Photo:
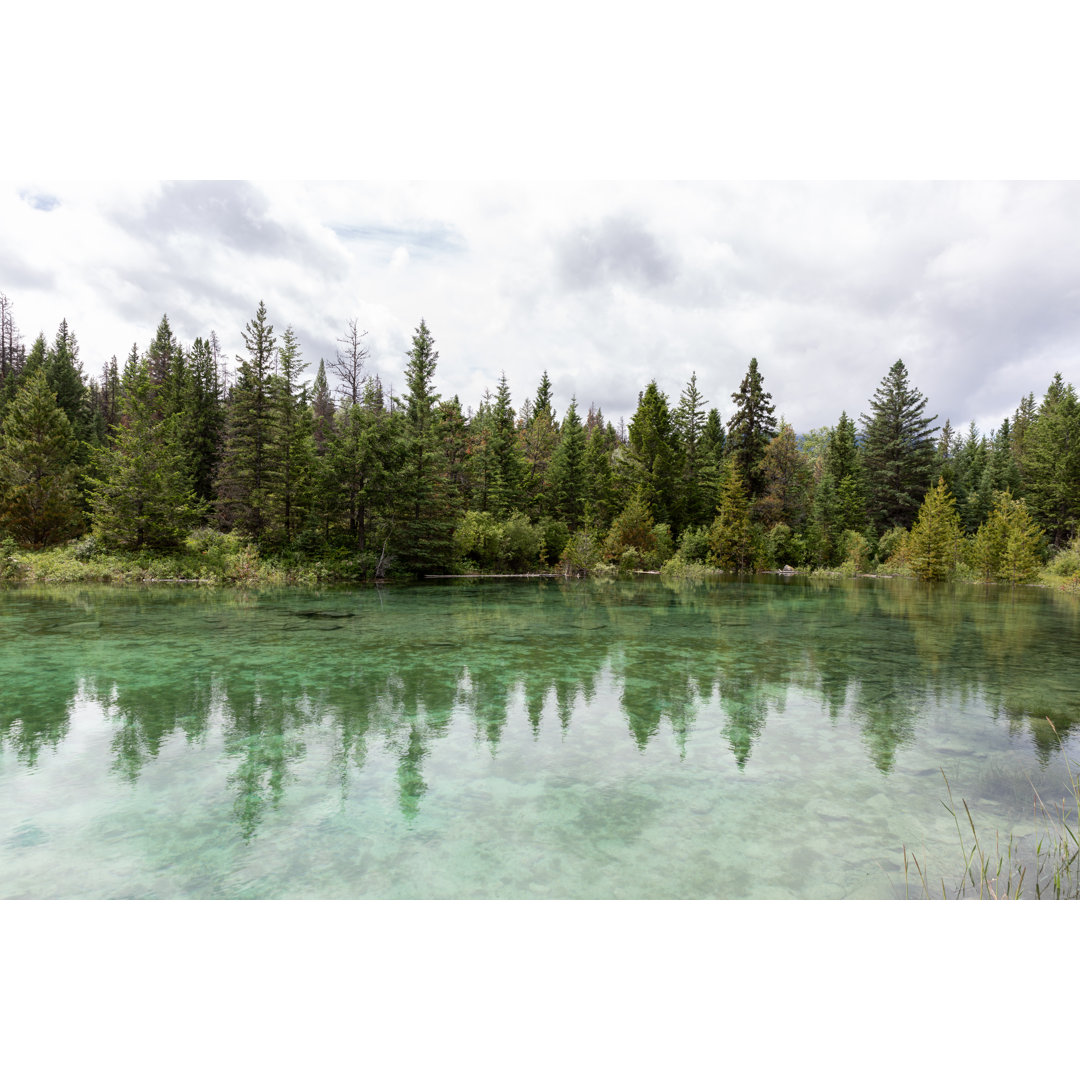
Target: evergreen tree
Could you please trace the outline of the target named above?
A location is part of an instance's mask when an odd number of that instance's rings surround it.
[[[492,448],[496,468],[493,495],[493,509],[505,513],[519,508],[522,501],[522,486],[526,471],[526,463],[516,429],[515,416],[505,372],[500,377],[497,393],[492,408]]]
[[[320,359],[319,368],[312,387],[313,435],[317,449],[320,454],[324,453],[333,423],[334,406],[326,377],[324,360]]]
[[[680,482],[681,503],[679,516],[682,528],[700,526],[707,520],[712,508],[711,494],[715,487],[715,477],[709,474],[704,437],[707,415],[704,408],[707,403],[698,389],[694,372],[682,394],[674,415],[675,427],[681,453],[682,471]]]
[[[149,371],[152,382],[157,386],[164,386],[172,374],[177,357],[182,355],[182,349],[173,334],[167,317],[164,313],[148,351]]]
[[[299,381],[306,364],[302,362],[299,344],[290,325],[283,334],[278,353],[277,375],[272,376],[272,422],[269,455],[274,465],[269,492],[268,507],[273,527],[289,546],[301,527],[309,489],[314,451],[311,414],[308,407],[306,385]]]
[[[551,496],[548,472],[558,439],[558,428],[551,402],[552,386],[545,369],[537,391],[535,402],[523,409],[522,424],[522,442],[527,471],[525,481],[528,506],[534,517],[552,512]]]
[[[239,371],[227,406],[225,443],[218,486],[218,515],[223,527],[237,526],[255,539],[260,539],[266,530],[268,493],[274,484],[272,452],[271,448],[274,424],[271,387],[276,342],[264,303],[260,301],[255,318],[248,323],[243,333],[247,356],[239,358]]]
[[[809,463],[799,448],[795,434],[790,425],[781,420],[780,430],[767,446],[760,465],[760,472],[767,487],[756,509],[757,516],[768,529],[782,522],[797,532],[802,528],[806,520],[811,490],[811,473]]]
[[[1006,491],[997,491],[994,496],[993,508],[986,521],[980,526],[972,544],[972,558],[974,566],[984,580],[1015,584],[1033,581],[1038,577],[1039,552],[1044,542],[1044,536],[1031,519],[1023,500],[1015,500]]]
[[[1018,497],[1026,494],[1026,484],[1032,432],[1038,413],[1034,393],[1029,393],[1021,401],[1012,418],[1010,445],[1013,459],[1020,477],[1020,487],[1015,493]]]
[[[764,391],[762,377],[758,369],[757,359],[753,358],[737,392],[732,394],[735,411],[728,423],[728,452],[732,455],[742,483],[752,501],[756,500],[764,491],[765,481],[758,468],[767,446],[777,432],[771,394]]]
[[[437,569],[447,565],[452,555],[452,518],[448,512],[447,478],[437,431],[437,408],[439,396],[434,389],[434,375],[438,359],[432,335],[422,319],[413,337],[405,374],[407,392],[401,404],[403,413],[401,466],[398,475],[400,495],[400,516],[397,529],[397,544],[403,563],[417,570]]]
[[[639,397],[638,407],[630,423],[628,434],[630,472],[627,485],[641,491],[655,522],[678,526],[676,507],[678,495],[677,484],[682,468],[675,427],[666,397],[652,380]]]
[[[1061,546],[1080,526],[1080,404],[1073,386],[1064,382],[1061,375],[1057,373],[1047,390],[1027,437],[1026,458],[1026,485],[1027,502],[1034,517],[1047,532],[1055,546]]]
[[[108,444],[97,451],[99,477],[92,482],[91,514],[94,534],[109,547],[169,549],[179,545],[201,511],[193,487],[186,435],[179,412],[161,416],[157,407],[152,361],[148,359],[127,376],[121,397],[119,423],[113,427]]]
[[[591,430],[586,443],[583,464],[585,488],[585,515],[590,529],[602,534],[610,527],[617,510],[617,496],[612,464],[612,454],[617,444],[617,437],[612,426],[598,422]]]
[[[863,415],[863,456],[869,517],[880,533],[895,527],[908,528],[919,512],[920,506],[929,488],[934,466],[935,449],[932,435],[939,429],[931,426],[937,415],[927,418],[924,413],[927,400],[916,388],[909,387],[906,367],[899,359],[891,368],[870,401],[871,413]]]
[[[76,442],[76,462],[82,467],[88,459],[88,448],[82,445],[91,438],[92,427],[87,390],[83,377],[82,366],[78,358],[79,350],[75,335],[69,329],[65,318],[60,324],[52,346],[47,353],[45,367],[49,385],[56,395],[57,405],[67,414]]]
[[[721,484],[718,510],[709,531],[710,563],[724,570],[735,571],[751,571],[756,569],[763,555],[761,539],[750,518],[750,503],[738,467],[734,461],[728,461]]]
[[[209,505],[214,495],[214,481],[220,462],[224,422],[219,370],[208,340],[196,337],[186,363],[187,381],[186,397],[180,408],[181,424],[190,458],[192,483],[196,497],[203,505]]]
[[[358,405],[346,405],[337,416],[329,438],[327,456],[336,486],[333,503],[342,508],[350,541],[360,553],[368,550],[377,516],[388,509],[391,493],[391,478],[398,472],[401,438],[397,431],[400,414],[391,414],[382,408],[381,396],[369,380]]]
[[[0,429],[0,530],[6,530],[21,545],[35,548],[65,540],[79,533],[82,523],[79,505],[77,448],[70,421],[61,408],[42,368],[38,367],[23,378]]]
[[[945,485],[944,478],[940,478],[936,487],[930,489],[926,495],[917,520],[911,531],[908,543],[908,559],[911,569],[921,581],[943,581],[952,575],[957,561],[961,534],[960,521],[955,508],[955,500]]]
[[[6,295],[0,292],[0,417],[2,417],[6,401],[14,397],[15,387],[11,387],[10,395],[6,394],[5,387],[9,380],[16,380],[25,362],[25,351],[21,344],[21,336],[14,323],[12,304]]]
[[[576,397],[572,397],[571,402],[562,422],[559,442],[553,456],[550,473],[553,490],[553,502],[555,509],[572,531],[578,529],[583,521],[585,510],[586,480],[585,469],[586,441],[585,432],[576,410]]]

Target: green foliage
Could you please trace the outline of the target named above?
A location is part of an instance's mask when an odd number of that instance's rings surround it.
[[[685,559],[678,551],[660,567],[661,578],[666,582],[698,582],[703,581],[710,571],[702,561],[693,561]]]
[[[861,533],[851,530],[846,530],[841,536],[840,547],[843,557],[843,565],[850,568],[851,573],[869,573],[871,558],[871,549],[867,538]]]
[[[739,473],[733,463],[728,466],[726,477],[721,488],[718,512],[709,531],[710,564],[724,570],[749,571],[757,569],[764,559],[763,538],[760,528],[753,526],[750,519],[749,502]]]
[[[483,570],[509,572],[522,572],[537,569],[546,539],[544,529],[539,525],[533,525],[523,513],[516,511],[507,518],[499,521],[491,512],[470,510],[464,515],[455,528],[453,544],[454,559],[460,565]]]
[[[927,493],[917,521],[911,530],[908,546],[908,564],[916,577],[925,581],[942,581],[952,576],[956,566],[961,536],[960,523],[955,506],[955,500],[945,485],[944,478],[940,478],[936,487]]]
[[[98,477],[91,481],[92,493],[91,508],[93,533],[107,548],[176,548],[200,515],[201,507],[194,493],[187,450],[182,440],[181,417],[176,412],[163,418],[157,412],[149,362],[143,362],[134,374],[130,375],[120,401],[121,422],[113,428],[108,445],[97,451]]]
[[[627,549],[633,548],[638,559],[655,547],[656,539],[653,529],[654,523],[646,502],[641,493],[636,491],[630,501],[616,518],[607,534],[603,546],[604,557],[613,560],[619,560]]]
[[[79,509],[77,450],[70,421],[57,402],[44,371],[38,367],[23,380],[0,429],[0,526],[23,546],[36,548],[64,540],[82,530],[82,517]]]
[[[247,354],[241,361],[237,378],[227,408],[225,428],[225,447],[218,487],[218,520],[225,528],[237,527],[256,539],[263,537],[268,525],[270,490],[274,482],[274,462],[271,446],[274,432],[272,370],[276,342],[264,303],[260,301],[255,318],[248,323],[243,333]]]
[[[768,528],[782,522],[796,529],[801,527],[806,519],[811,487],[811,471],[806,457],[798,447],[794,431],[787,423],[781,422],[780,431],[766,446],[759,468],[764,486],[764,493],[755,508],[756,517]]]
[[[766,563],[775,568],[782,568],[787,565],[796,566],[804,565],[806,561],[806,551],[804,542],[801,536],[793,531],[789,525],[784,522],[778,522],[769,531],[766,537],[764,556]]]
[[[1039,554],[1045,543],[1045,537],[1031,519],[1023,500],[1013,499],[1009,492],[997,492],[994,496],[992,511],[977,532],[971,547],[972,565],[982,580],[1016,584],[1034,581],[1038,576],[1040,561]]]
[[[709,538],[709,530],[706,526],[697,528],[685,530],[680,538],[677,554],[685,563],[706,563],[710,555]]]
[[[561,572],[566,575],[580,575],[592,571],[602,559],[602,552],[592,535],[583,529],[573,534],[564,548],[558,565]]]
[[[1071,383],[1065,384],[1059,372],[1048,388],[1037,414],[1027,427],[1025,477],[1027,501],[1034,517],[1049,534],[1054,544],[1060,544],[1080,527],[1080,402]]]
[[[1068,546],[1058,551],[1052,558],[1044,570],[1048,578],[1062,580],[1070,585],[1080,586],[1080,533],[1072,539]]]
[[[885,564],[895,559],[906,564],[906,547],[909,534],[907,530],[901,527],[895,527],[885,532],[877,541],[877,559],[880,564]]]
[[[552,489],[551,502],[570,529],[578,528],[584,519],[586,503],[586,435],[577,413],[576,398],[572,398],[569,408],[563,420],[558,443],[551,461],[550,474]]]
[[[637,410],[631,420],[628,431],[629,453],[629,483],[639,491],[654,520],[670,523],[677,519],[677,481],[682,471],[683,463],[675,426],[666,397],[652,380],[640,396]]]
[[[899,359],[892,367],[870,401],[871,412],[862,416],[864,439],[863,456],[869,513],[872,523],[880,530],[911,525],[929,488],[934,467],[935,449],[932,437],[937,428],[930,426],[937,416],[928,418],[924,414],[927,399],[915,388],[909,387],[906,367]]]
[[[0,541],[0,581],[12,581],[17,580],[21,573],[21,564],[17,556],[17,544],[11,537],[3,537]]]
[[[732,400],[737,408],[728,423],[727,451],[733,456],[738,473],[744,487],[751,499],[757,499],[763,492],[767,482],[760,471],[759,466],[769,442],[777,433],[775,425],[775,410],[771,402],[771,394],[764,391],[762,377],[758,369],[757,359],[753,358],[737,392],[732,394]]]

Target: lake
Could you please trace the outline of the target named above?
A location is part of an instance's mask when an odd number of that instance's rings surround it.
[[[899,898],[923,893],[913,868],[905,884],[903,848],[916,854],[935,888],[961,880],[963,858],[942,772],[957,803],[965,798],[983,839],[1013,834],[1022,852],[1034,843],[1033,788],[1060,804],[1080,710],[1080,601],[1048,591],[863,579],[729,578],[675,587],[653,577],[619,581],[503,580],[436,581],[381,588],[242,592],[181,587],[13,587],[0,590],[0,898]]]

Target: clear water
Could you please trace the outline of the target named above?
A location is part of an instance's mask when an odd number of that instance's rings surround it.
[[[653,579],[613,582],[498,581],[442,582],[379,589],[245,593],[163,588],[24,587],[0,591],[0,898],[892,898],[906,895],[901,848],[916,852],[935,880],[959,878],[960,852],[941,769],[986,836],[1012,831],[1022,845],[1033,837],[1032,790],[1059,796],[1077,747],[1070,726],[1080,715],[1080,607],[1075,598],[1040,590],[926,586],[900,581],[813,582],[802,578],[737,579],[673,588]]]

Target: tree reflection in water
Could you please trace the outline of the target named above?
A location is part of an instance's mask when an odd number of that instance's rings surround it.
[[[509,725],[525,725],[538,741],[551,701],[564,738],[572,734],[578,707],[594,701],[605,680],[612,680],[629,740],[644,755],[666,729],[685,758],[702,708],[712,702],[723,716],[722,735],[740,771],[745,770],[772,717],[783,713],[792,688],[813,696],[831,724],[851,719],[875,768],[888,774],[929,713],[946,700],[981,701],[1016,734],[1028,733],[1042,762],[1054,756],[1080,711],[1080,690],[1062,659],[1062,647],[1077,641],[1078,615],[1074,599],[1021,589],[924,586],[898,581],[820,582],[793,579],[666,586],[654,580],[435,587],[393,590],[377,605],[368,594],[329,593],[324,596],[163,593],[81,588],[9,591],[0,598],[1,750],[30,768],[71,735],[73,701],[80,696],[98,704],[111,728],[112,768],[132,785],[175,735],[197,745],[218,729],[228,761],[233,814],[244,838],[254,837],[268,810],[278,806],[314,732],[332,735],[332,770],[342,800],[365,770],[373,744],[396,757],[397,808],[408,821],[417,818],[429,789],[425,771],[435,741],[448,735],[458,716],[469,717],[477,743],[496,756]],[[320,604],[333,610],[320,620],[308,609]]]

